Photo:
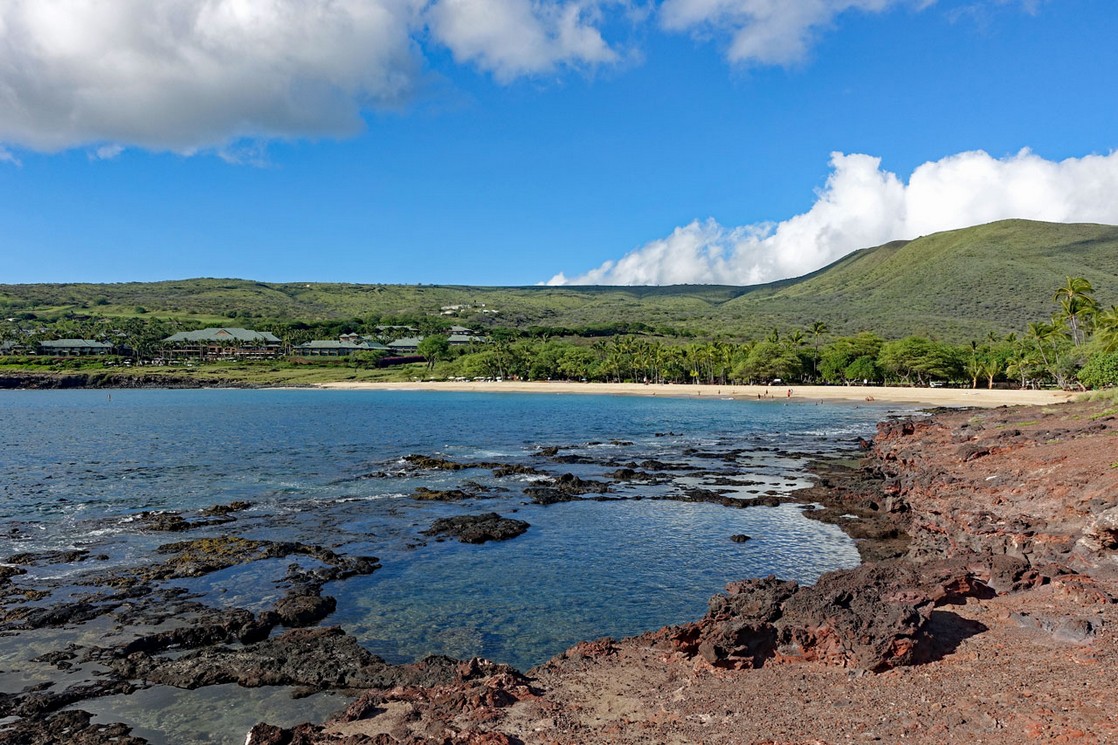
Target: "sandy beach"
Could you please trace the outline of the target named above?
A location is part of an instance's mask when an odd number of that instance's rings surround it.
[[[521,381],[481,382],[427,381],[423,382],[343,382],[320,384],[318,388],[341,390],[410,390],[476,392],[632,395],[682,397],[714,397],[755,400],[759,397],[797,402],[837,401],[890,403],[953,407],[988,407],[1055,404],[1072,400],[1079,394],[1062,391],[891,387],[871,386],[731,386],[619,383],[583,383],[563,381]]]

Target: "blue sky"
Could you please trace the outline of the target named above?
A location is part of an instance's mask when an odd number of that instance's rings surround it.
[[[855,248],[1003,217],[1118,223],[1118,99],[1113,95],[1118,64],[1118,7],[1110,0],[911,0],[673,0],[645,5],[600,0],[334,0],[342,15],[317,30],[303,13],[330,0],[167,0],[182,16],[144,21],[146,0],[118,0],[117,16],[94,18],[84,0],[10,0],[0,10],[0,282],[153,280],[215,275],[263,280],[520,285],[551,280],[635,284],[710,281],[743,284],[809,272]],[[205,44],[197,40],[200,6],[234,13],[209,22]]]

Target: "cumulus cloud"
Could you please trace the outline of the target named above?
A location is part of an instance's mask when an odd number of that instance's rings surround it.
[[[457,61],[473,63],[505,82],[523,75],[549,72],[559,65],[597,64],[615,62],[619,56],[604,40],[596,24],[600,23],[603,14],[597,4],[590,2],[534,2],[530,0],[440,0],[429,9],[427,19],[431,35],[450,49]]]
[[[664,0],[661,7],[661,24],[665,29],[673,31],[690,31],[705,35],[713,33],[730,37],[727,55],[731,61],[784,65],[803,60],[816,35],[831,24],[837,16],[848,11],[879,12],[900,4],[922,7],[932,4],[935,0],[778,0]]]
[[[0,6],[0,140],[45,152],[90,143],[121,143],[155,149],[187,152],[245,136],[277,137],[341,134],[358,130],[362,105],[397,102],[412,89],[418,67],[409,34],[420,8],[416,0],[76,0],[5,0]]]
[[[803,275],[820,268],[857,249],[1012,217],[1055,222],[1118,223],[1118,152],[1052,162],[1026,150],[999,160],[982,151],[965,152],[919,166],[905,183],[894,174],[882,169],[880,159],[866,155],[834,153],[831,173],[811,210],[781,222],[727,228],[712,220],[691,223],[574,279],[558,273],[547,284],[649,285],[691,283],[750,285]]]
[[[592,65],[611,62],[617,57],[595,26],[602,20],[596,1],[580,0],[3,0],[0,4],[0,143],[49,152],[79,146],[130,146],[189,153],[204,148],[220,148],[239,139],[348,135],[361,130],[363,110],[397,105],[413,94],[423,70],[422,42],[446,45],[459,61],[474,64],[506,83],[518,76],[550,71],[561,65]]]

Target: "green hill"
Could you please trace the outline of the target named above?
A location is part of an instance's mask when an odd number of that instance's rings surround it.
[[[919,332],[962,341],[991,332],[1019,331],[1030,321],[1046,318],[1055,310],[1050,297],[1066,276],[1084,276],[1096,287],[1098,300],[1105,305],[1118,302],[1118,227],[1089,224],[1057,224],[1018,220],[1009,220],[933,235],[859,251],[811,275],[771,289],[754,292],[726,304],[723,311],[727,318],[764,318],[781,327],[793,319],[816,317],[829,323],[835,331],[851,332],[870,329],[896,336]]]
[[[28,313],[47,319],[70,314],[128,317],[140,313],[202,322],[252,324],[252,319],[316,321],[440,313],[449,306],[463,306],[448,316],[453,322],[522,327],[537,325],[572,328],[628,322],[718,336],[755,336],[775,327],[783,329],[825,320],[834,332],[849,333],[867,329],[892,337],[918,332],[958,341],[1021,330],[1029,321],[1047,318],[1052,312],[1051,294],[1067,275],[1088,277],[1104,305],[1118,303],[1118,227],[1088,224],[1058,224],[1009,220],[861,250],[805,277],[752,287],[700,286],[640,287],[488,287],[314,283],[268,283],[231,279],[196,279],[151,283],[0,285],[0,312],[10,315]]]

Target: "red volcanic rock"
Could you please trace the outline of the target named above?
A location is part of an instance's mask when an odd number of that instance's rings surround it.
[[[1092,420],[1091,405],[1040,408],[945,412],[915,423],[882,423],[874,442],[873,454],[885,480],[885,491],[907,505],[912,559],[921,560],[971,553],[1017,557],[1033,567],[1061,565],[1080,572],[1115,571],[1109,555],[1118,547],[1118,471],[1110,466],[1118,449],[1118,434],[1112,416]]]
[[[713,666],[735,669],[763,667],[767,662],[813,661],[874,671],[912,664],[923,657],[929,641],[924,631],[934,607],[972,597],[988,597],[994,593],[965,561],[950,561],[918,568],[906,561],[880,562],[824,575],[815,586],[807,587],[772,577],[729,584],[727,594],[713,597],[708,614],[698,622],[674,628],[666,637],[673,647],[687,655],[697,655]]]

